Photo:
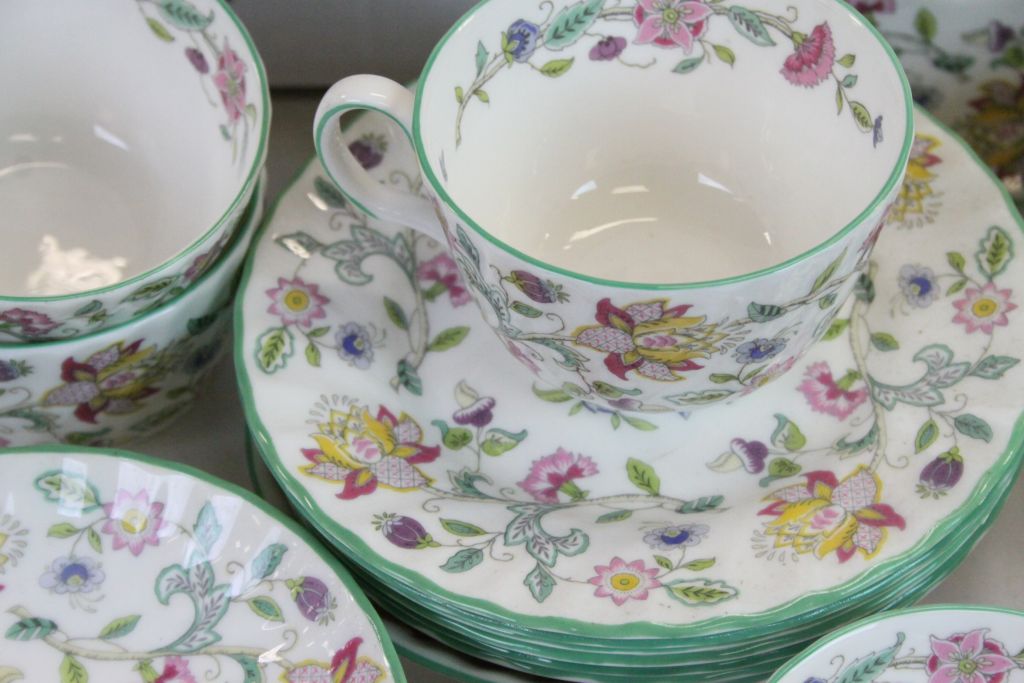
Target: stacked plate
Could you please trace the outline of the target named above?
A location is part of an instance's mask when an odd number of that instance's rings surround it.
[[[1018,353],[1024,330],[1015,296],[1024,286],[1021,222],[1002,186],[962,143],[920,111],[909,178],[868,273],[822,343],[773,384],[733,404],[683,415],[604,410],[578,401],[571,391],[524,381],[473,310],[451,259],[435,242],[359,214],[311,163],[283,196],[256,242],[236,310],[236,361],[250,429],[266,462],[299,513],[341,553],[373,599],[407,624],[467,654],[539,676],[585,681],[760,680],[823,632],[883,609],[910,604],[952,571],[995,517],[1020,469],[1024,391]],[[417,171],[399,131],[368,115],[347,132],[359,158],[382,181],[418,191]]]

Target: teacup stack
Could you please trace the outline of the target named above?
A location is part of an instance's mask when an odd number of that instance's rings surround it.
[[[225,3],[215,0],[175,3],[105,1],[85,3],[23,1],[6,3],[0,11],[0,41],[14,58],[0,61],[0,88],[6,94],[0,126],[0,233],[4,238],[0,285],[0,447],[42,443],[119,444],[163,428],[193,403],[199,381],[222,353],[230,316],[227,309],[240,265],[262,213],[262,176],[270,118],[269,96],[263,66],[246,31]]]

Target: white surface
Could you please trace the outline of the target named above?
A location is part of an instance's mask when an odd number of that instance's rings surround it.
[[[178,460],[201,467],[216,475],[249,487],[244,454],[244,425],[231,362],[226,360],[214,373],[207,392],[188,415],[168,432],[156,438],[133,446],[134,450]],[[1024,523],[1024,485],[1018,483],[1000,517],[977,548],[958,570],[924,602],[945,602],[985,604],[1024,610],[1024,583],[1020,578],[1020,568],[1024,566],[1024,543],[1020,542]],[[311,123],[320,92],[306,95],[284,95],[273,98],[275,115],[270,147],[268,200],[275,198],[312,154]],[[431,673],[409,662],[405,671],[411,683],[449,683],[449,678]]]

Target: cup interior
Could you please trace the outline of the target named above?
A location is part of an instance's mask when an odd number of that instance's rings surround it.
[[[896,58],[863,19],[837,0],[798,0],[785,4],[758,1],[749,5],[663,0],[521,2],[494,0],[479,5],[443,40],[425,69],[415,126],[422,159],[435,190],[480,232],[554,270],[606,280],[659,284],[700,282],[740,276],[791,261],[834,237],[882,199],[900,178],[912,135],[909,92]]]
[[[0,113],[0,234],[4,235],[5,266],[0,269],[0,293],[11,296],[53,296],[99,288],[147,272],[179,254],[214,229],[254,181],[268,118],[263,78],[256,55],[233,14],[216,0],[198,0],[188,3],[156,3],[137,0],[16,0],[0,4],[0,41],[8,58],[0,61],[0,90],[5,96]]]

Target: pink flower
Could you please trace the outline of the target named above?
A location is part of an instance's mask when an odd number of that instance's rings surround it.
[[[230,47],[225,39],[224,48],[218,59],[218,69],[212,78],[214,85],[220,92],[228,117],[229,122],[234,123],[242,116],[246,105],[246,90],[245,79],[246,65]]]
[[[814,28],[809,36],[804,37],[802,41],[794,37],[794,41],[797,45],[793,54],[786,58],[781,73],[791,84],[807,87],[815,86],[825,80],[831,72],[835,57],[835,49],[830,28],[827,23],[822,23]]]
[[[895,0],[856,0],[852,3],[859,12],[866,14],[871,13],[883,13],[890,14],[895,11]]]
[[[931,637],[932,656],[928,658],[925,668],[930,675],[929,683],[1001,683],[1006,677],[1006,672],[1018,667],[1000,642],[986,639],[987,629],[980,629],[964,634],[955,634],[947,640]]]
[[[594,595],[598,597],[610,597],[616,606],[620,606],[630,599],[639,600],[647,600],[650,589],[657,588],[662,585],[656,577],[658,573],[658,567],[647,569],[642,559],[627,563],[618,557],[614,557],[608,566],[596,565],[594,569],[597,575],[588,579],[589,583],[597,586]]]
[[[148,491],[142,490],[133,495],[124,489],[118,489],[113,503],[103,504],[107,519],[102,528],[102,533],[113,535],[113,549],[117,550],[127,546],[134,556],[140,555],[145,545],[157,546],[163,529],[167,524],[162,518],[164,504],[159,502],[150,503]]]
[[[319,294],[318,285],[305,283],[301,278],[297,277],[293,280],[278,278],[278,287],[265,291],[273,302],[267,311],[280,317],[284,325],[296,324],[307,329],[312,326],[314,320],[325,318],[326,314],[323,305],[329,302],[328,298]]]
[[[598,467],[589,457],[573,454],[559,447],[555,453],[534,461],[526,479],[517,484],[536,500],[543,503],[558,503],[558,492],[568,494],[572,500],[582,500],[587,494],[579,488],[574,480],[598,474]]]
[[[0,329],[7,327],[18,327],[24,336],[33,337],[43,335],[59,326],[45,314],[21,308],[13,308],[0,313]]]
[[[1008,322],[1007,313],[1018,307],[1010,301],[1012,290],[1006,289],[1000,290],[996,288],[995,284],[990,282],[980,289],[974,288],[965,289],[964,297],[954,302],[954,307],[959,311],[953,319],[954,323],[964,324],[968,333],[980,330],[986,334],[992,334],[995,326],[1006,326]]]
[[[840,420],[845,420],[859,406],[868,399],[868,389],[865,385],[855,390],[851,386],[861,379],[860,373],[851,370],[837,381],[833,378],[833,374],[826,362],[817,362],[810,365],[805,372],[806,379],[797,387],[805,396],[813,410],[835,416]]]
[[[171,656],[165,658],[163,672],[155,679],[154,683],[196,683],[196,680],[190,670],[187,660],[179,656]]]
[[[692,53],[694,40],[702,36],[707,30],[707,19],[713,12],[703,1],[682,0],[639,0],[634,13],[634,20],[639,28],[634,42],[638,44],[652,43],[662,47],[681,47],[686,54]]]
[[[454,260],[446,253],[442,252],[433,258],[420,264],[417,269],[417,277],[421,281],[432,285],[427,291],[428,298],[432,299],[442,292],[447,291],[452,305],[456,308],[470,302],[470,295],[463,283]]]

